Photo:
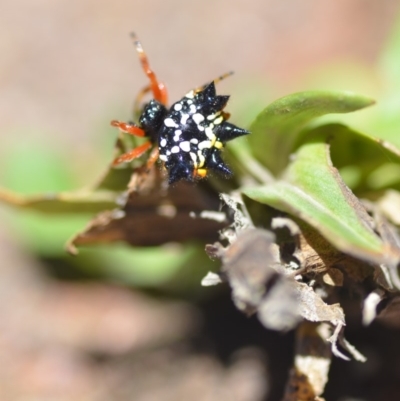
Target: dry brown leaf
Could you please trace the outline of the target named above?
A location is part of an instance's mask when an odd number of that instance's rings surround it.
[[[313,288],[303,283],[297,283],[296,287],[300,304],[300,314],[305,319],[312,322],[329,322],[336,327],[338,324],[345,325],[345,318],[344,313],[339,304],[335,304],[329,305],[325,303],[319,295],[315,292]]]
[[[217,211],[221,202],[216,192],[210,190],[205,182],[194,185],[186,182],[180,182],[172,186],[165,186],[163,175],[155,168],[149,174],[134,174],[129,185],[129,189],[123,200],[123,206],[119,209],[105,211],[94,218],[83,231],[70,240],[67,246],[68,251],[75,254],[77,246],[123,241],[133,246],[153,246],[171,242],[182,242],[197,239],[210,241],[217,239],[218,231],[227,225],[228,221],[218,221],[214,219],[196,218],[206,210]]]
[[[237,236],[236,241],[226,248],[218,243],[205,248],[210,256],[221,258],[222,262],[221,276],[228,281],[232,289],[232,298],[235,304],[239,309],[248,314],[257,313],[260,320],[265,327],[282,331],[289,330],[296,326],[301,318],[298,311],[294,280],[287,277],[280,270],[277,248],[273,234],[265,230],[257,229],[247,229],[240,232]]]

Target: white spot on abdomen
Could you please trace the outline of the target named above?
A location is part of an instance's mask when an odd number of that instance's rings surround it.
[[[205,164],[205,158],[201,151],[199,150],[197,153],[197,155],[199,159],[199,161],[198,166],[201,167]]]
[[[190,156],[195,166],[196,168],[197,166],[197,157],[195,153],[191,152],[190,151]]]
[[[223,117],[221,116],[219,117],[214,120],[214,124],[218,125],[219,124],[223,121]]]
[[[183,114],[181,118],[181,124],[184,125],[185,125],[189,117],[189,114]]]
[[[173,139],[175,142],[179,141],[179,137],[182,133],[182,130],[175,130],[175,137],[174,135]]]
[[[191,151],[190,150],[190,142],[186,141],[179,143],[180,148],[184,151],[187,152]]]
[[[180,151],[178,146],[174,146],[173,148],[172,146],[171,153],[179,153]]]
[[[177,128],[178,126],[175,121],[171,118],[166,118],[164,121],[165,126],[169,127],[173,127]]]
[[[211,148],[212,146],[212,145],[211,141],[202,141],[198,146],[199,149],[201,150],[207,148]]]
[[[197,113],[192,116],[193,121],[198,125],[203,121],[204,121],[204,116],[198,113]]]
[[[178,103],[174,105],[174,110],[179,111],[182,109],[182,104],[180,103]]]
[[[167,143],[166,139],[164,137],[162,140],[161,138],[160,145],[161,147],[165,147]]]
[[[205,133],[207,137],[211,140],[215,140],[216,137],[214,133],[213,132],[211,127],[206,127],[205,129]]]

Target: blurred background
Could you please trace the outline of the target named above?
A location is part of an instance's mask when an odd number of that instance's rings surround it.
[[[167,84],[172,103],[188,91],[232,69],[236,74],[218,85],[220,93],[232,95],[228,108],[235,123],[245,127],[271,100],[296,91],[312,89],[352,90],[384,102],[389,84],[385,75],[385,51],[397,26],[400,4],[394,0],[321,0],[186,1],[140,0],[98,1],[3,0],[0,4],[0,186],[25,194],[71,190],[87,186],[96,180],[110,160],[117,131],[108,125],[112,119],[129,120],[135,95],[146,83],[128,33],[136,31],[159,78]],[[279,400],[291,360],[294,335],[268,332],[254,318],[246,319],[231,304],[228,288],[201,288],[200,281],[207,271],[216,268],[203,253],[204,244],[172,245],[159,248],[133,249],[121,244],[82,250],[77,258],[66,255],[63,247],[68,238],[83,228],[91,216],[47,216],[0,207],[0,400],[142,400],[231,400],[236,401]],[[349,338],[370,360],[365,364],[334,361],[327,393],[328,400],[398,400],[400,351],[388,347],[399,333],[395,327],[374,326],[362,329],[357,315],[346,331]],[[378,124],[376,119],[366,120],[362,111],[354,120],[355,126],[379,128],[367,133],[392,138],[400,126]]]

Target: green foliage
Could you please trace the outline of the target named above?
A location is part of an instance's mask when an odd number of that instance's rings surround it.
[[[371,105],[375,102],[370,99],[350,93],[320,92],[303,92],[287,96],[276,101],[271,104],[260,113],[250,128],[253,135],[249,137],[249,141],[256,157],[271,170],[272,173],[279,174],[288,163],[288,158],[297,142],[304,126],[316,117],[331,113],[348,113]]]
[[[307,140],[292,157],[293,161],[289,163],[280,180],[264,186],[244,188],[243,193],[253,199],[290,214],[305,221],[317,230],[340,250],[367,260],[375,259],[379,263],[385,262],[386,247],[373,231],[372,227],[367,224],[368,218],[357,209],[357,200],[347,189],[340,176],[330,163],[328,139],[329,135],[323,135]]]

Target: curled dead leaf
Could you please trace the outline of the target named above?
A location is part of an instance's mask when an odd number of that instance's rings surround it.
[[[162,174],[156,168],[151,173],[144,176],[140,174],[133,174],[128,190],[122,199],[120,208],[103,212],[90,221],[86,228],[71,239],[67,245],[68,252],[75,253],[78,246],[123,241],[133,246],[153,246],[171,242],[184,242],[190,240],[217,240],[218,231],[228,224],[228,219],[198,218],[205,210],[218,211],[220,203],[218,195],[208,187],[206,183],[193,184],[184,182],[180,182],[172,186],[165,186]]]
[[[289,330],[296,326],[301,318],[298,311],[294,280],[284,275],[279,264],[278,248],[274,242],[275,238],[272,233],[265,230],[251,228],[241,231],[234,242],[226,248],[218,243],[206,248],[208,254],[222,259],[222,267],[220,275],[228,281],[232,289],[232,298],[237,308],[248,314],[257,313],[258,317],[265,327],[283,331]]]

